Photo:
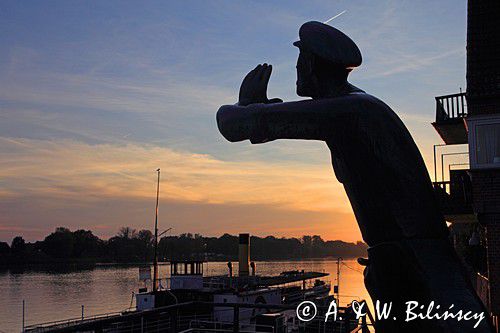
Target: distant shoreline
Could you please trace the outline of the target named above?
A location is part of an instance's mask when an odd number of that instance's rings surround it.
[[[149,230],[138,230],[128,227],[122,227],[115,236],[108,239],[101,239],[93,234],[91,230],[81,230],[72,231],[64,227],[59,227],[42,240],[34,242],[27,242],[20,236],[14,237],[11,244],[0,242],[0,269],[10,268],[23,270],[27,267],[53,267],[57,270],[73,266],[84,267],[127,265],[137,266],[151,264],[156,253],[153,233]],[[362,242],[345,242],[340,240],[326,241],[318,235],[304,235],[299,238],[289,238],[270,236],[262,237],[250,236],[250,255],[253,261],[284,261],[327,260],[338,257],[349,258],[366,257],[368,246]],[[218,262],[238,262],[238,236],[227,234],[217,237],[208,237],[198,234],[187,233],[176,236],[166,236],[159,238],[157,248],[157,256],[159,261],[177,260],[196,260]]]
[[[129,267],[152,266],[153,262],[110,262],[94,261],[87,259],[85,260],[73,260],[63,261],[41,262],[7,263],[0,263],[0,272],[8,270],[33,270],[37,271],[40,270],[44,271],[57,270],[84,270],[97,268],[116,267]],[[332,256],[328,257],[303,258],[265,259],[252,260],[257,263],[262,262],[292,262],[325,261],[332,261],[337,260],[337,257]],[[205,262],[224,263],[230,261],[237,265],[238,259],[233,257],[231,260],[208,260]],[[159,266],[169,266],[169,261],[160,261]],[[352,257],[344,257],[343,260],[354,260],[358,258],[354,256]]]

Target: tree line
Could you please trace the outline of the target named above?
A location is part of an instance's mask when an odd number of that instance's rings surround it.
[[[88,230],[80,230],[72,231],[64,227],[60,227],[40,241],[28,243],[20,236],[14,237],[10,245],[6,242],[0,242],[0,265],[8,265],[46,263],[89,263],[104,262],[127,263],[143,263],[152,261],[154,254],[154,234],[149,230],[138,230],[128,227],[122,227],[116,235],[106,240],[101,239]],[[367,245],[363,242],[351,243],[338,240],[332,241],[325,241],[318,235],[295,238],[279,238],[272,236],[262,237],[252,236],[250,242],[252,260],[268,260],[340,257],[344,258],[366,256]],[[165,236],[158,240],[158,257],[160,261],[191,259],[216,260],[237,260],[238,254],[238,236],[226,234],[219,237],[207,237],[197,234],[186,233],[176,236]]]

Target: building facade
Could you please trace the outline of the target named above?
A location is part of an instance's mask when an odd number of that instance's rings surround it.
[[[433,125],[445,143],[434,146],[434,164],[435,190],[446,218],[449,223],[456,249],[468,266],[474,284],[479,295],[489,310],[498,332],[500,311],[500,29],[497,22],[500,17],[500,0],[469,0],[467,18],[467,88],[465,93],[436,97],[436,120]],[[450,164],[445,171],[445,160],[451,155],[468,155],[468,163],[457,168],[451,168],[465,163]],[[445,152],[450,145],[455,147],[452,153]],[[456,145],[462,145],[462,151],[457,151]],[[441,171],[439,176],[437,165],[441,165]]]

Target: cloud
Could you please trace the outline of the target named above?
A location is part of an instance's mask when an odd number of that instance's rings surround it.
[[[188,83],[173,80],[167,76],[154,82],[137,82],[133,80],[105,78],[91,75],[84,75],[53,73],[42,72],[36,73],[30,73],[24,77],[20,74],[12,77],[4,77],[0,82],[0,99],[5,101],[80,108],[84,107],[110,111],[149,113],[149,114],[171,112],[188,109],[195,114],[199,113],[203,110],[212,110],[220,105],[221,101],[229,101],[234,99],[234,91],[225,89],[212,84]],[[192,108],[197,104],[198,108]]]
[[[102,144],[92,145],[70,140],[59,141],[0,138],[2,155],[6,157],[0,164],[0,174],[7,189],[16,193],[24,193],[28,191],[58,193],[62,195],[78,195],[88,192],[103,196],[136,197],[149,197],[154,194],[150,187],[155,184],[154,170],[159,166],[163,171],[162,196],[189,201],[201,201],[211,203],[261,203],[281,205],[308,210],[320,210],[332,208],[327,202],[334,198],[342,186],[335,181],[330,167],[287,163],[243,162],[233,162],[218,160],[208,155],[175,151],[170,149],[151,145],[140,145],[132,144],[122,145]]]
[[[408,54],[400,54],[401,60],[397,61],[387,69],[364,77],[366,79],[381,77],[385,77],[410,71],[416,71],[422,68],[432,66],[441,60],[457,55],[461,54],[465,54],[465,49],[462,47],[450,50],[445,52],[441,52],[434,54],[430,56],[424,56],[417,54],[412,55]]]
[[[316,212],[291,209],[263,204],[216,204],[183,201],[160,197],[159,222],[160,229],[173,228],[173,235],[187,232],[198,233],[209,236],[217,236],[227,233],[249,232],[261,236],[273,235],[278,236],[299,237],[305,234],[319,234],[325,239],[338,239],[353,241],[361,239],[353,214],[333,211]],[[69,197],[55,197],[48,195],[22,195],[16,198],[5,199],[0,202],[0,239],[9,241],[15,236],[20,234],[28,240],[39,240],[59,226],[66,226],[72,230],[81,229],[89,229],[101,237],[106,238],[115,235],[121,226],[130,226],[137,229],[152,229],[154,221],[154,206],[155,202],[153,198],[102,198],[93,201]],[[18,227],[22,221],[24,227]]]
[[[304,224],[315,230],[336,216],[352,220],[352,212],[341,184],[336,181],[330,166],[318,166],[296,163],[230,162],[216,159],[208,155],[188,153],[151,145],[123,145],[101,144],[92,145],[70,140],[49,141],[1,137],[0,142],[0,153],[5,157],[0,163],[0,177],[3,189],[0,193],[3,202],[9,202],[8,206],[4,206],[0,224],[10,227],[14,221],[26,226],[43,214],[47,220],[62,221],[74,218],[73,212],[76,206],[81,216],[83,207],[96,213],[85,213],[90,224],[102,225],[109,218],[113,221],[111,229],[123,224],[118,219],[106,216],[106,206],[111,211],[121,210],[120,215],[134,214],[133,202],[154,203],[156,179],[155,168],[161,167],[161,198],[165,201],[189,206],[193,214],[191,231],[206,230],[203,220],[203,211],[216,210],[221,216],[225,206],[228,215],[211,228],[224,233],[225,222],[236,221],[242,227],[255,229],[261,219],[267,223],[261,227],[266,232],[278,231],[282,234],[295,234],[293,230],[304,230]],[[21,212],[13,207],[22,207],[28,198],[39,204]],[[260,211],[260,218],[252,221],[248,217],[254,208],[254,215]],[[354,225],[348,229],[355,239],[359,239]],[[117,202],[118,208],[110,209],[109,202]],[[152,207],[146,203],[144,210],[149,211]],[[286,219],[295,221],[295,225],[287,223]],[[262,213],[267,211],[270,215],[263,218]]]

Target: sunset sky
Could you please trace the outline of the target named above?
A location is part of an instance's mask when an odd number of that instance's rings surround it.
[[[40,239],[59,226],[90,229],[103,238],[114,235],[122,225],[140,229],[153,227],[157,168],[162,170],[159,230],[173,227],[173,234],[188,232],[217,236],[226,233],[248,232],[258,235],[295,236],[318,234],[325,239],[362,240],[345,192],[334,176],[327,147],[324,142],[278,141],[262,145],[252,145],[248,142],[232,144],[224,140],[217,130],[215,114],[220,105],[235,103],[242,77],[259,62],[274,64],[268,96],[295,101],[295,67],[298,50],[292,46],[301,24],[310,20],[324,21],[344,10],[331,24],[348,34],[358,45],[363,55],[363,64],[350,75],[351,82],[389,104],[407,125],[425,158],[428,168],[432,170],[432,144],[442,143],[431,125],[435,115],[434,96],[457,92],[465,86],[466,1],[164,1],[3,1],[0,5],[0,201],[0,241],[9,241],[18,234],[30,241]]]

